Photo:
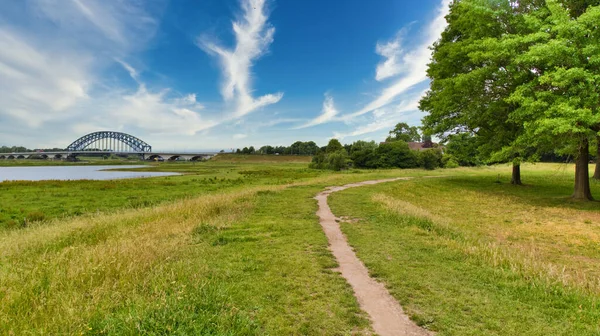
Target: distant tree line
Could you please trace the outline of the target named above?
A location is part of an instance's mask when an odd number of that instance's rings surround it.
[[[431,170],[441,167],[455,167],[459,164],[452,158],[446,157],[439,145],[433,143],[430,136],[420,134],[418,127],[410,126],[405,123],[398,123],[394,129],[390,131],[386,141],[379,144],[374,141],[369,142],[360,140],[348,145],[343,145],[336,139],[330,140],[327,146],[313,157],[310,167],[317,169],[328,169],[338,171],[349,167],[374,169],[379,168],[422,168]],[[409,143],[417,144],[417,149],[411,149]],[[423,143],[418,141],[424,139]]]
[[[17,152],[21,153],[28,152],[38,152],[43,151],[41,152],[50,151],[62,151],[65,149],[61,148],[57,148],[37,149],[29,149],[25,147],[21,146],[10,146],[12,147],[6,146],[1,146],[0,149],[0,153],[10,153]]]
[[[236,149],[235,153],[240,154],[266,154],[271,155],[275,154],[286,155],[314,155],[321,150],[314,141],[303,142],[301,141],[297,141],[289,146],[275,146],[267,145],[263,146],[256,150],[254,146],[245,147],[241,150],[240,148]]]

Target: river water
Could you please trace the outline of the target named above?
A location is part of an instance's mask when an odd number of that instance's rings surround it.
[[[16,180],[27,181],[56,180],[105,180],[135,178],[141,178],[161,176],[171,176],[180,174],[165,172],[140,172],[106,171],[106,169],[119,169],[142,168],[142,165],[124,165],[122,166],[45,166],[23,167],[0,167],[0,182],[5,181],[12,181]]]

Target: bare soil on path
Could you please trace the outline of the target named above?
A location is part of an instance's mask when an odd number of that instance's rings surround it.
[[[351,286],[362,310],[366,312],[370,317],[374,331],[381,336],[422,336],[431,335],[430,332],[418,326],[404,313],[402,308],[396,300],[390,295],[385,286],[369,276],[368,270],[358,258],[348,243],[338,223],[327,202],[328,196],[332,193],[350,188],[400,180],[407,180],[411,178],[396,178],[361,182],[337,187],[329,187],[314,198],[318,201],[318,209],[317,214],[320,219],[320,223],[329,241],[330,249],[339,264],[338,270]]]

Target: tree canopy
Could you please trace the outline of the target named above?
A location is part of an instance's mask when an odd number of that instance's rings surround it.
[[[573,197],[581,199],[590,199],[587,165],[590,141],[594,140],[600,130],[600,119],[598,115],[600,54],[598,23],[600,19],[598,0],[524,0],[520,1],[498,0],[458,0],[453,2],[447,19],[448,25],[441,38],[434,46],[432,60],[428,68],[428,74],[431,79],[431,88],[420,104],[421,109],[429,113],[423,120],[425,130],[445,140],[453,133],[465,133],[475,135],[471,141],[477,150],[479,157],[487,161],[513,161],[513,181],[520,181],[519,165],[522,159],[550,150],[577,157],[575,191]]]
[[[406,123],[402,122],[396,125],[394,129],[389,132],[389,136],[387,137],[386,142],[402,141],[407,142],[419,142],[421,138],[418,128],[415,126],[410,126]]]

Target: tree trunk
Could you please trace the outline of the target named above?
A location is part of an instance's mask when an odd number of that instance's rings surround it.
[[[593,177],[594,179],[599,180],[600,180],[600,136],[597,136],[597,154],[595,170]]]
[[[520,168],[520,164],[513,163],[512,169],[512,173],[511,184],[518,185],[522,185],[521,178]]]
[[[574,192],[572,196],[574,199],[581,200],[593,200],[591,193],[589,179],[589,144],[586,138],[579,146],[578,155],[576,159],[575,181]]]

